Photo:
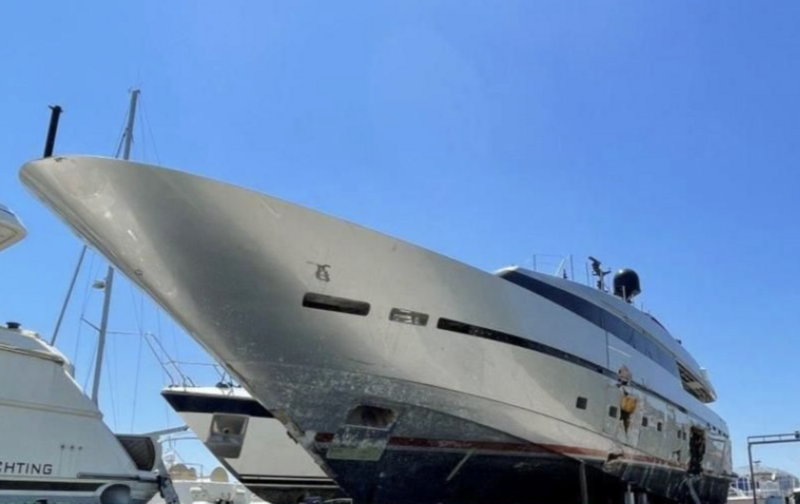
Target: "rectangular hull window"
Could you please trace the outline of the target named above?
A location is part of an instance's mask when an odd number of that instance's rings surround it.
[[[303,299],[303,306],[309,308],[338,312],[356,315],[364,316],[368,315],[370,308],[370,304],[365,302],[343,298],[314,293],[306,293]]]
[[[426,314],[403,309],[393,308],[390,313],[389,317],[391,321],[413,325],[426,326],[428,321],[429,316]]]

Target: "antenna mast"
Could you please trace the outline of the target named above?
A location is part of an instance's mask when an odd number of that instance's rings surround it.
[[[109,265],[104,283],[104,300],[103,309],[99,333],[98,344],[91,400],[97,405],[99,401],[99,390],[107,332],[111,298],[114,276],[114,270],[113,266]],[[123,137],[123,160],[129,160],[133,140],[133,136],[135,117],[138,99],[140,93],[140,89],[132,89],[131,93],[127,124]],[[116,156],[119,157],[119,151]]]
[[[599,260],[591,256],[587,257],[591,261],[592,275],[597,277],[596,288],[606,293],[605,278],[612,270],[603,270],[601,264]]]

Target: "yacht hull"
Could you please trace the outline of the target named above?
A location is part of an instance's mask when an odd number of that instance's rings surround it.
[[[582,487],[601,501],[619,499],[625,483],[663,499],[683,500],[688,486],[707,503],[725,502],[730,460],[723,441],[709,442],[699,474],[688,475],[689,446],[679,431],[714,415],[698,403],[696,413],[669,401],[671,396],[683,394],[679,384],[658,394],[621,386],[609,356],[609,336],[590,323],[509,282],[406,242],[261,194],[174,171],[104,159],[69,157],[28,163],[21,179],[71,226],[146,291],[237,378],[293,435],[356,502],[421,504],[439,502],[537,502],[545,491],[550,502],[574,502]],[[616,410],[625,394],[635,396],[641,405],[624,428]],[[630,367],[653,383],[665,382],[666,373],[645,362],[631,361]],[[637,426],[646,415],[663,419],[668,434]],[[430,485],[418,482],[422,474],[429,475]],[[530,487],[527,482],[539,480],[549,484]],[[584,479],[580,468],[591,469]]]

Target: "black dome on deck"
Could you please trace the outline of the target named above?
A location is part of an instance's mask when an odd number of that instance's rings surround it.
[[[640,282],[638,274],[634,270],[625,268],[616,272],[613,279],[613,294],[627,301],[629,301],[641,292]]]

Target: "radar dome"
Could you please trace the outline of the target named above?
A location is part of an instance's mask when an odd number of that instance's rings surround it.
[[[629,302],[637,295],[642,292],[641,291],[639,276],[634,270],[625,268],[616,272],[613,279],[613,294]]]
[[[227,483],[229,480],[227,471],[221,467],[216,467],[211,473],[210,477],[211,481],[216,482]]]

